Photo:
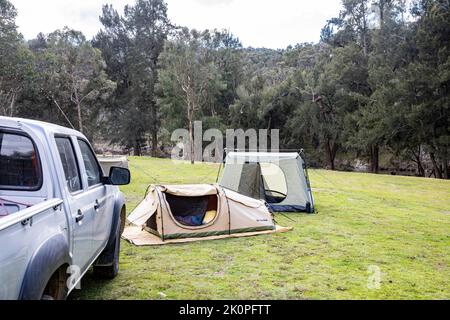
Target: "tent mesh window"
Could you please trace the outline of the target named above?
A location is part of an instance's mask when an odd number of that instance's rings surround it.
[[[246,162],[242,167],[241,178],[239,182],[238,190],[234,190],[244,195],[257,199],[261,199],[264,194],[263,186],[261,183],[261,168],[259,163],[250,163]]]
[[[154,214],[147,220],[146,225],[146,227],[151,230],[157,231],[158,229],[157,230],[156,214]]]
[[[285,174],[281,168],[275,164],[271,163],[261,163],[261,177],[263,181],[265,197],[267,202],[273,204],[280,203],[286,199],[288,191],[287,188],[287,184]]]
[[[217,214],[218,204],[217,195],[212,195],[196,197],[177,196],[169,194],[164,194],[173,216],[180,224],[191,227],[200,227],[212,221]]]

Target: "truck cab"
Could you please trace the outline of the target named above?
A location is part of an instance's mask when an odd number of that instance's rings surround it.
[[[128,169],[113,166],[109,172],[103,172],[94,151],[86,137],[78,131],[43,122],[25,119],[0,117],[0,240],[3,244],[0,253],[0,299],[64,299],[77,285],[85,273],[93,266],[95,275],[110,278],[117,276],[120,245],[120,236],[125,220],[126,213],[125,198],[117,186],[130,183],[130,174]]]

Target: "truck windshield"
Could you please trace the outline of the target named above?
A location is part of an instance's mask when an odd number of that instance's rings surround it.
[[[0,131],[0,189],[13,189],[36,190],[40,188],[42,174],[39,165],[39,160],[32,140],[27,136],[20,134]]]

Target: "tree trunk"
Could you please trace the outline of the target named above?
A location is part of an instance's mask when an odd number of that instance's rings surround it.
[[[371,172],[374,173],[378,173],[379,171],[379,148],[376,144],[375,146],[372,146],[370,150],[371,160]]]
[[[367,39],[366,32],[363,32],[362,38],[363,42],[363,52],[365,57],[369,56],[368,55],[367,43]]]
[[[433,165],[435,176],[438,179],[442,179],[442,172],[440,167],[438,166],[436,161],[434,152],[430,152],[430,157],[433,164]]]
[[[417,164],[418,176],[423,177],[425,177],[425,171],[422,164],[421,159],[421,146],[419,145],[418,149],[418,153],[416,154],[413,152],[416,164]]]
[[[369,56],[368,55],[368,41],[367,37],[368,29],[367,25],[365,8],[365,4],[362,4],[363,13],[362,11],[363,17],[363,23],[362,38],[363,52],[365,57]]]
[[[77,103],[78,122],[79,126],[79,130],[82,134],[83,132],[83,125],[82,120],[81,107],[80,103]]]
[[[337,151],[337,143],[336,145],[337,136],[334,140],[329,137],[325,137],[325,149],[327,156],[329,166],[331,170],[335,170],[335,159]],[[325,123],[331,123],[332,121],[328,118],[327,114],[327,110],[331,110],[331,106],[330,108],[324,104],[322,97],[318,96],[313,102],[317,103],[320,109],[321,118],[319,119],[323,119],[324,124]],[[269,130],[270,128],[270,123],[269,125]]]
[[[141,156],[141,151],[140,144],[138,139],[136,139],[135,143],[134,152],[134,156]]]
[[[379,2],[380,18],[380,28],[383,28],[384,26],[384,16],[385,4],[386,6],[385,0],[380,0]]]
[[[446,157],[443,157],[442,166],[443,164],[443,178],[445,179],[449,179],[449,175],[448,160]]]
[[[195,152],[194,147],[194,142],[193,123],[193,108],[190,107],[192,106],[188,106],[188,112],[189,132],[189,139],[190,151],[189,149],[190,154],[190,158],[191,164],[194,164],[195,163],[194,152]]]
[[[13,117],[14,115],[14,111],[15,101],[16,95],[14,92],[12,95],[10,107],[10,116]]]
[[[423,177],[425,177],[425,171],[422,165],[420,158],[417,159],[417,160],[418,176]]]
[[[157,152],[158,142],[158,137],[157,132],[155,129],[152,133],[152,157],[156,157],[158,156]]]
[[[193,164],[195,163],[194,152],[194,144],[193,127],[193,123],[191,118],[189,121],[189,134],[190,154],[190,158],[191,164]]]
[[[157,156],[158,140],[158,130],[157,111],[156,104],[154,103],[152,103],[152,118],[153,123],[152,134],[152,156],[155,157]]]
[[[326,151],[329,165],[331,170],[335,170],[335,158],[337,150],[337,147],[335,143],[333,143],[331,139],[327,139],[326,146]]]

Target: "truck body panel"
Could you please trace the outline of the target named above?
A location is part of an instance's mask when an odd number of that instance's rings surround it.
[[[123,195],[116,186],[106,184],[98,161],[86,137],[77,131],[48,123],[24,119],[0,117],[0,167],[0,173],[5,176],[0,178],[0,239],[2,246],[0,253],[0,299],[36,299],[40,297],[50,276],[59,268],[74,265],[82,276],[96,260],[110,241],[114,227],[120,219],[120,211],[125,204]],[[30,149],[31,140],[34,150],[26,152],[19,142],[17,152],[13,152],[15,139],[26,142]],[[15,184],[10,182],[19,180],[20,173],[31,182]],[[17,171],[19,174],[14,175],[14,170],[21,166]],[[68,289],[69,293],[73,288],[75,282]],[[26,167],[31,162],[32,169]],[[33,171],[33,180],[29,177]]]

